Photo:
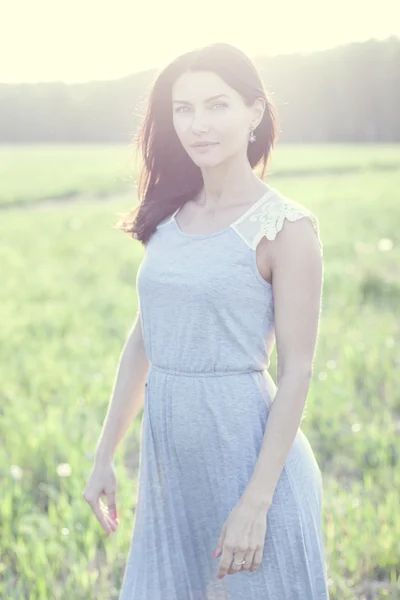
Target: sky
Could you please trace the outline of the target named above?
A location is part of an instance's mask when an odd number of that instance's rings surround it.
[[[98,0],[9,0],[3,9],[0,25],[0,83],[63,81],[67,83],[114,79],[152,68],[160,69],[176,56],[200,46],[221,41],[236,45],[252,58],[261,55],[267,56],[297,52],[306,53],[369,39],[384,39],[392,35],[400,36],[400,0],[380,0],[374,3],[363,0],[256,0],[244,3],[237,0],[167,0],[151,1],[117,0],[106,2]]]

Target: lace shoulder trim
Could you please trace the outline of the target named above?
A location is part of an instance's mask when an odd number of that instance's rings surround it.
[[[291,221],[295,221],[301,218],[306,217],[310,219],[312,223],[317,236],[321,252],[323,255],[323,245],[319,233],[319,224],[317,219],[313,213],[303,207],[297,206],[289,199],[279,194],[265,200],[262,204],[258,206],[244,219],[239,221],[232,226],[236,232],[246,243],[250,247],[255,250],[259,242],[264,236],[271,241],[275,240],[276,236],[282,229],[285,219]]]

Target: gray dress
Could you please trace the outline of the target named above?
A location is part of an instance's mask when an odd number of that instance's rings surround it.
[[[132,539],[119,598],[123,600],[328,600],[328,594],[322,530],[322,476],[305,433],[299,429],[276,488],[267,517],[267,528],[262,563],[254,572],[244,571],[217,579],[220,558],[212,558],[223,524],[245,490],[257,460],[276,387],[268,371],[271,351],[275,342],[272,286],[261,277],[256,264],[256,246],[264,235],[272,241],[282,228],[285,219],[311,218],[319,241],[318,223],[313,214],[284,197],[276,188],[269,187],[265,195],[230,226],[214,233],[189,234],[182,231],[173,215],[162,221],[148,243],[136,278],[145,346],[150,365],[146,380],[141,435],[138,496]]]

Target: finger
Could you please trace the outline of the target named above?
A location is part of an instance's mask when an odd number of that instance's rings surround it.
[[[240,572],[238,571],[243,571],[243,567],[247,566],[246,565],[246,563],[244,563],[241,565],[235,564],[235,559],[237,562],[241,562],[243,559],[244,558],[241,559],[236,556],[236,554],[234,554],[231,566],[230,567],[228,573],[234,575],[234,574]]]
[[[111,519],[112,518],[108,515],[106,515],[106,518],[112,530],[112,532],[115,532],[118,528],[118,523]]]
[[[110,514],[108,508],[104,503],[100,501],[100,507],[104,515],[110,523],[112,523],[114,530],[118,527],[119,523],[119,520],[117,519],[113,519]]]
[[[233,574],[243,569],[243,566],[245,566],[245,564],[241,565],[235,563],[239,563],[244,560],[245,556],[243,553],[234,552],[233,554],[233,558],[232,563],[228,572],[229,574]]]
[[[228,549],[225,545],[222,549],[222,553],[218,572],[217,577],[220,578],[224,577],[227,574],[233,559],[233,553],[232,549]]]
[[[213,556],[214,556],[214,558],[219,556],[222,552],[226,531],[226,528],[225,523],[221,529],[221,533],[217,542],[215,552]]]
[[[107,502],[108,506],[108,511],[111,517],[114,521],[118,518],[117,517],[116,494],[114,490],[110,491],[106,491]]]
[[[101,510],[104,511],[102,512],[111,518],[113,522],[119,522],[118,517],[115,517],[114,519],[113,514],[115,513],[111,513],[109,508],[108,504],[107,504],[101,500],[100,501]]]
[[[217,554],[221,554],[222,553],[222,549],[224,546],[225,536],[226,530],[225,523],[222,527],[220,536],[219,537],[217,543],[216,550],[218,551]]]
[[[250,571],[252,567],[255,552],[253,551],[249,551],[245,556],[246,561],[242,566],[242,570]]]
[[[106,532],[108,536],[112,531],[111,525],[108,520],[101,507],[99,502],[95,502],[91,504],[91,506],[93,511],[100,524],[103,528],[105,532]]]
[[[263,549],[257,549],[255,552],[253,561],[252,568],[250,569],[252,572],[257,569],[260,565],[262,560],[263,553]]]

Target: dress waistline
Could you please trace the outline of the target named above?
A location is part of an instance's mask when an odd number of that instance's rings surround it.
[[[240,374],[255,372],[262,372],[268,370],[265,368],[261,368],[259,369],[255,368],[219,371],[215,370],[209,371],[185,371],[166,368],[161,366],[150,363],[149,369],[169,374],[177,375],[181,376],[202,377],[229,376]]]

